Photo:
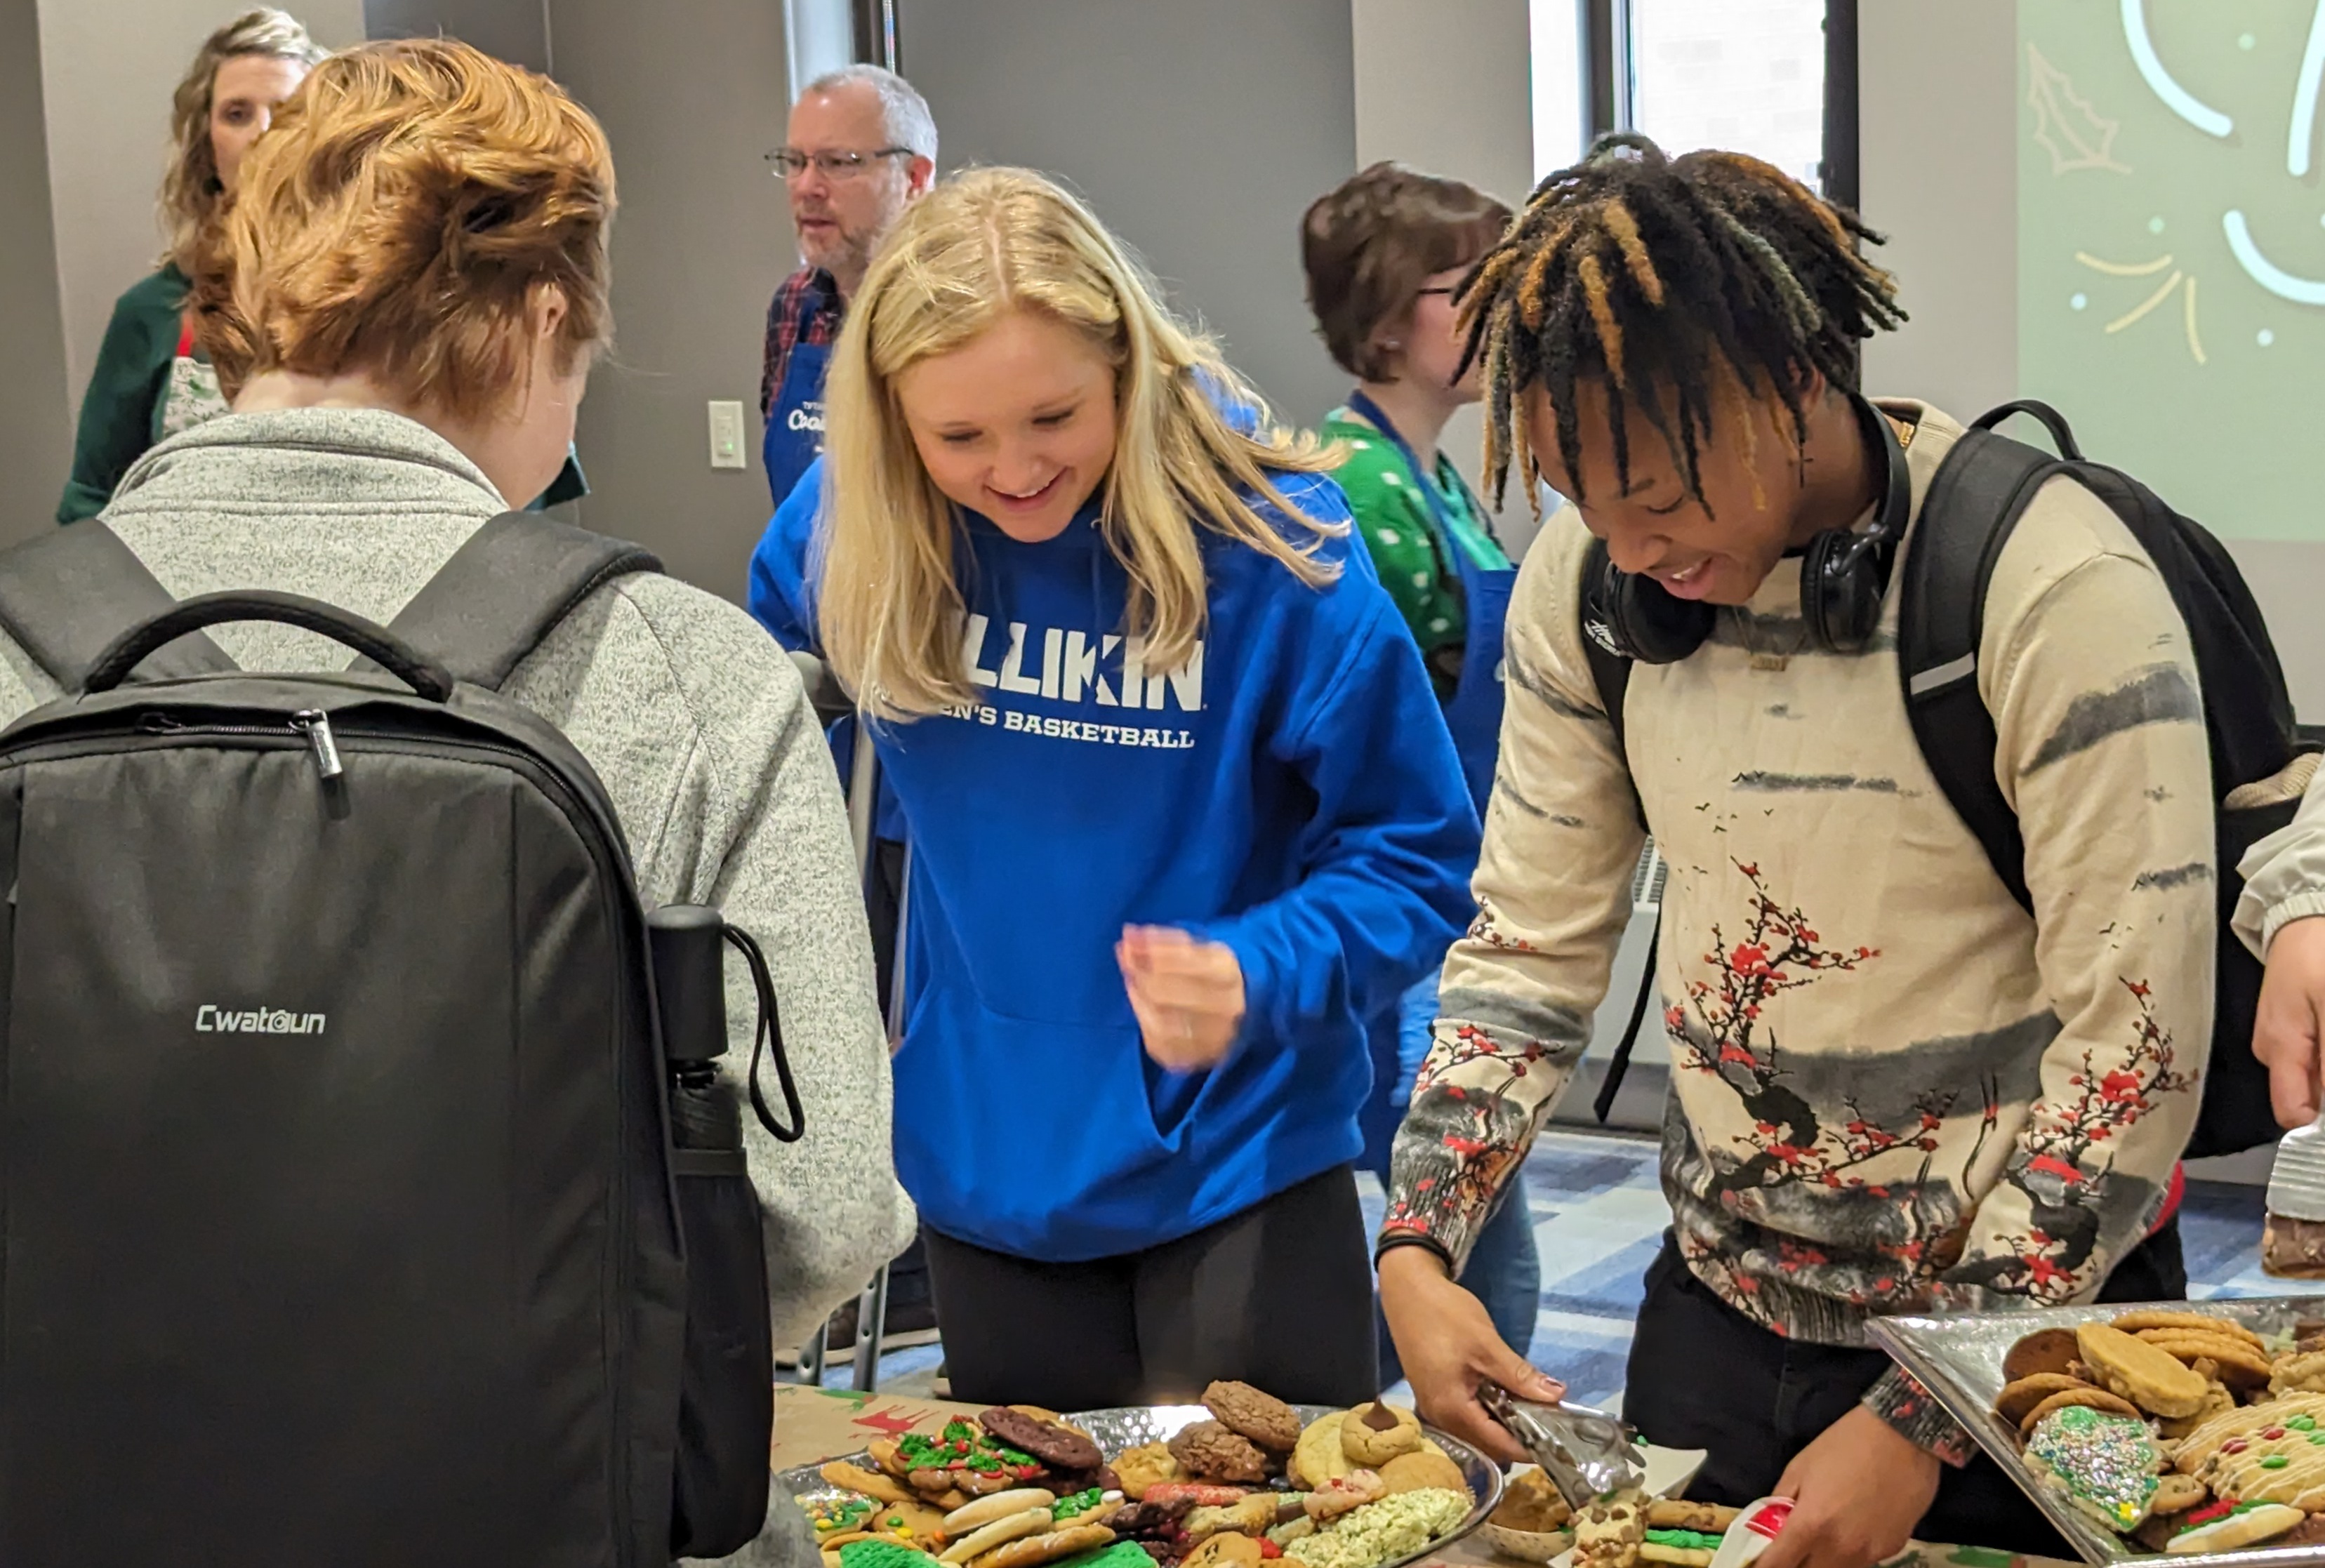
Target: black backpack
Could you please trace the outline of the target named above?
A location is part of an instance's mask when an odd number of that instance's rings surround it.
[[[0,557],[0,624],[70,693],[0,732],[0,1559],[12,1568],[233,1563],[240,1568],[411,1568],[426,1563],[642,1568],[737,1550],[764,1520],[773,1386],[760,1211],[740,1158],[674,1151],[648,927],[616,816],[588,762],[552,725],[497,693],[520,659],[600,585],[659,565],[637,548],[518,512],[486,524],[387,628],[298,595],[253,590],[173,602],[114,533],[83,521]],[[346,673],[274,675],[238,670],[202,628],[251,619],[300,625],[366,656]],[[773,1002],[760,963],[764,1040]]]
[[[2035,492],[2053,475],[2070,475],[2108,505],[2155,563],[2187,624],[2200,678],[2215,787],[2218,923],[2214,1028],[2199,1120],[2186,1152],[2189,1158],[2231,1153],[2274,1142],[2280,1133],[2271,1108],[2266,1071],[2250,1049],[2263,967],[2235,936],[2230,923],[2243,884],[2235,869],[2251,845],[2292,821],[2305,781],[2294,765],[2303,751],[2284,678],[2263,617],[2232,558],[2214,537],[2123,472],[2084,458],[2063,416],[2032,400],[2004,404],[1974,421],[1934,475],[1901,565],[1898,663],[1909,721],[1927,764],[2014,899],[2031,910],[2018,823],[1993,777],[1996,732],[1976,685],[1987,585],[2004,546]],[[1630,663],[1585,634],[1582,642],[1619,745]],[[1638,1001],[1598,1097],[1597,1114],[1607,1120],[1656,979],[1651,954]],[[2058,457],[1994,432],[1994,427],[2020,411],[2040,420],[2059,445]]]

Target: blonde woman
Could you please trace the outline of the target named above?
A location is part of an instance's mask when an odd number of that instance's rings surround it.
[[[828,374],[828,480],[797,493],[799,509],[827,502],[811,549],[799,510],[778,521],[755,574],[762,620],[783,623],[794,605],[868,716],[911,832],[911,995],[896,1070],[899,1170],[925,1215],[930,1264],[955,1394],[1074,1409],[1191,1396],[1214,1379],[1244,1379],[1292,1400],[1348,1403],[1376,1393],[1367,1257],[1351,1167],[1369,1078],[1364,1026],[1431,964],[1468,910],[1461,873],[1478,832],[1440,709],[1412,641],[1349,535],[1347,508],[1315,448],[1255,432],[1254,400],[1209,346],[1172,318],[1145,277],[1081,205],[1037,174],[996,168],[957,177],[907,210],[864,281]]]
[[[72,469],[56,515],[60,524],[99,512],[130,464],[156,441],[227,410],[215,372],[197,346],[186,302],[190,275],[219,208],[236,181],[244,155],[324,53],[297,20],[279,10],[261,8],[245,13],[214,32],[199,49],[172,97],[171,161],[162,186],[157,215],[168,242],[160,267],[119,297],[81,406]]]

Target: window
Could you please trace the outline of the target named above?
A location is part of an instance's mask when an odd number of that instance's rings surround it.
[[[1752,152],[1816,187],[1823,157],[1826,0],[1531,0],[1536,177],[1578,158],[1594,99],[1599,106],[1600,123],[1639,128],[1673,153],[1709,146]],[[1592,48],[1594,27],[1620,38],[1622,50]],[[1604,84],[1592,81],[1594,62],[1622,79]]]

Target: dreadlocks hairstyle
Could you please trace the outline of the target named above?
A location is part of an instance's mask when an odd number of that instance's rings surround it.
[[[1804,437],[1804,388],[1811,371],[1845,391],[1856,389],[1856,344],[1904,321],[1892,276],[1858,254],[1858,243],[1883,243],[1853,212],[1826,203],[1776,167],[1743,153],[1706,150],[1670,160],[1649,138],[1627,132],[1601,138],[1582,162],[1546,178],[1503,238],[1469,272],[1459,299],[1468,363],[1483,354],[1487,410],[1486,461],[1498,507],[1514,462],[1525,484],[1533,467],[1523,410],[1526,392],[1539,388],[1554,410],[1560,457],[1570,474],[1579,467],[1576,387],[1595,381],[1607,391],[1618,482],[1630,482],[1626,393],[1663,438],[1688,493],[1701,501],[1697,466],[1718,411],[1750,438],[1749,402],[1773,395],[1783,409],[1796,450]]]

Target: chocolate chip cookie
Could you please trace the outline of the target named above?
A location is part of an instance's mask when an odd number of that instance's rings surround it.
[[[1197,1423],[1178,1433],[1167,1444],[1170,1453],[1186,1471],[1203,1480],[1230,1484],[1257,1485],[1267,1478],[1266,1456],[1248,1440],[1215,1420]]]
[[[1082,1434],[1007,1407],[996,1407],[982,1413],[977,1421],[993,1441],[1027,1454],[1053,1470],[1070,1472],[1097,1471],[1104,1459],[1092,1439]]]
[[[1214,1380],[1204,1391],[1201,1401],[1222,1425],[1264,1450],[1281,1455],[1292,1453],[1301,1435],[1301,1419],[1289,1405],[1244,1382]]]

